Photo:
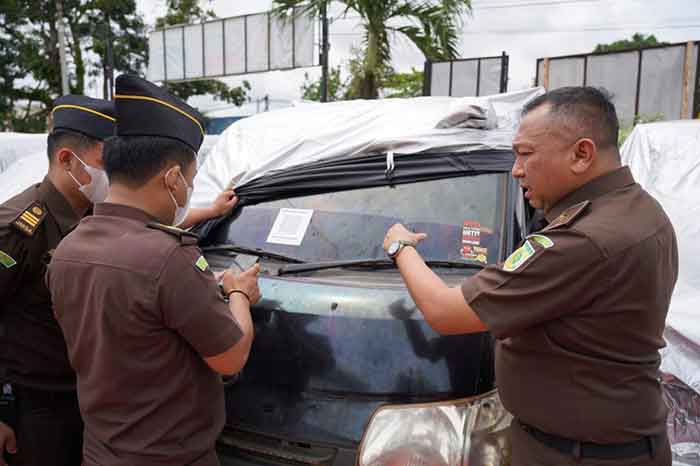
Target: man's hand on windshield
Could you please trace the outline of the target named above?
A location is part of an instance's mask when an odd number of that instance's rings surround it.
[[[423,233],[416,233],[409,231],[406,227],[401,224],[394,224],[388,231],[384,239],[383,246],[384,250],[387,251],[389,247],[393,242],[401,240],[410,241],[416,244],[427,238],[427,234]]]
[[[203,208],[191,208],[188,213],[185,219],[179,226],[178,228],[187,229],[196,224],[207,220],[227,214],[235,207],[238,202],[238,198],[232,189],[228,189],[221,192],[209,207]]]
[[[17,450],[16,443],[16,438],[13,430],[7,425],[1,422],[0,423],[0,466],[7,466],[7,462],[5,460],[5,452],[12,454],[16,454]]]
[[[211,217],[216,217],[225,215],[231,212],[232,210],[238,202],[238,198],[235,194],[234,189],[228,189],[221,192],[214,201],[209,208],[210,210]]]
[[[224,292],[227,295],[234,290],[239,290],[245,294],[249,300],[251,305],[255,304],[261,299],[261,294],[258,285],[258,274],[260,270],[260,264],[256,264],[249,269],[236,275],[235,275],[229,270],[225,271],[222,277],[222,281]]]

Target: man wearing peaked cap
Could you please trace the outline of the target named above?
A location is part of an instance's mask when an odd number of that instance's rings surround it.
[[[81,461],[82,425],[75,388],[75,374],[70,366],[61,330],[53,315],[49,293],[44,283],[44,272],[58,243],[78,222],[92,204],[105,199],[108,186],[107,177],[102,168],[102,141],[114,134],[115,115],[112,102],[75,95],[68,95],[56,99],[52,111],[53,127],[47,139],[49,170],[44,180],[0,205],[0,383],[4,400],[0,415],[0,464],[3,456],[13,465],[79,465]]]
[[[93,216],[83,219],[75,230],[57,249],[46,277],[54,302],[54,311],[65,336],[70,360],[76,371],[80,404],[85,423],[84,465],[88,466],[219,465],[213,446],[224,424],[224,396],[219,374],[236,374],[246,362],[254,335],[249,307],[260,298],[257,282],[258,266],[237,276],[225,271],[221,278],[223,292],[198,247],[196,236],[173,226],[186,216],[196,169],[196,153],[203,139],[203,120],[193,108],[148,81],[132,76],[117,77],[115,103],[117,119],[116,136],[106,142],[103,161],[112,187],[105,203],[97,205]]]

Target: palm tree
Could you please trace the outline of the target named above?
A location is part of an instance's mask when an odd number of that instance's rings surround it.
[[[390,69],[391,55],[390,39],[392,35],[399,33],[405,36],[418,47],[428,60],[444,60],[457,58],[457,48],[463,15],[471,13],[471,0],[336,0],[344,6],[343,17],[352,12],[359,15],[364,31],[364,38],[362,67],[352,81],[351,95],[361,98],[378,98],[378,78],[384,70]],[[328,9],[332,0],[274,0],[275,13],[284,17],[296,6],[298,14],[307,14],[318,15],[323,8]]]

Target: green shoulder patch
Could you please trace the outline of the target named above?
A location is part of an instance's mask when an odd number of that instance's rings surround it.
[[[209,266],[208,262],[207,261],[203,255],[200,255],[200,256],[195,263],[195,266],[203,272],[206,271]]]
[[[0,251],[0,264],[1,264],[6,268],[10,268],[16,265],[16,261],[8,254],[1,250]]]
[[[510,255],[506,260],[503,265],[503,270],[506,271],[511,272],[516,270],[526,262],[529,258],[535,254],[535,250],[531,243],[528,240],[519,248]]]
[[[550,248],[554,246],[554,242],[548,237],[544,235],[538,234],[534,234],[527,237],[528,240],[532,240],[533,241],[541,246],[546,249]]]

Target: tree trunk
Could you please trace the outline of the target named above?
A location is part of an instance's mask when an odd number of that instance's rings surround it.
[[[378,58],[378,53],[379,46],[378,42],[379,38],[377,34],[373,32],[370,27],[368,31],[367,42],[367,47],[362,80],[360,88],[360,97],[367,99],[374,99],[378,98],[378,87],[377,78],[379,61]]]
[[[85,74],[85,65],[80,44],[81,43],[78,31],[77,23],[69,22],[69,25],[71,33],[71,45],[73,59],[75,64],[76,80],[76,86],[70,91],[80,95],[84,94]]]

